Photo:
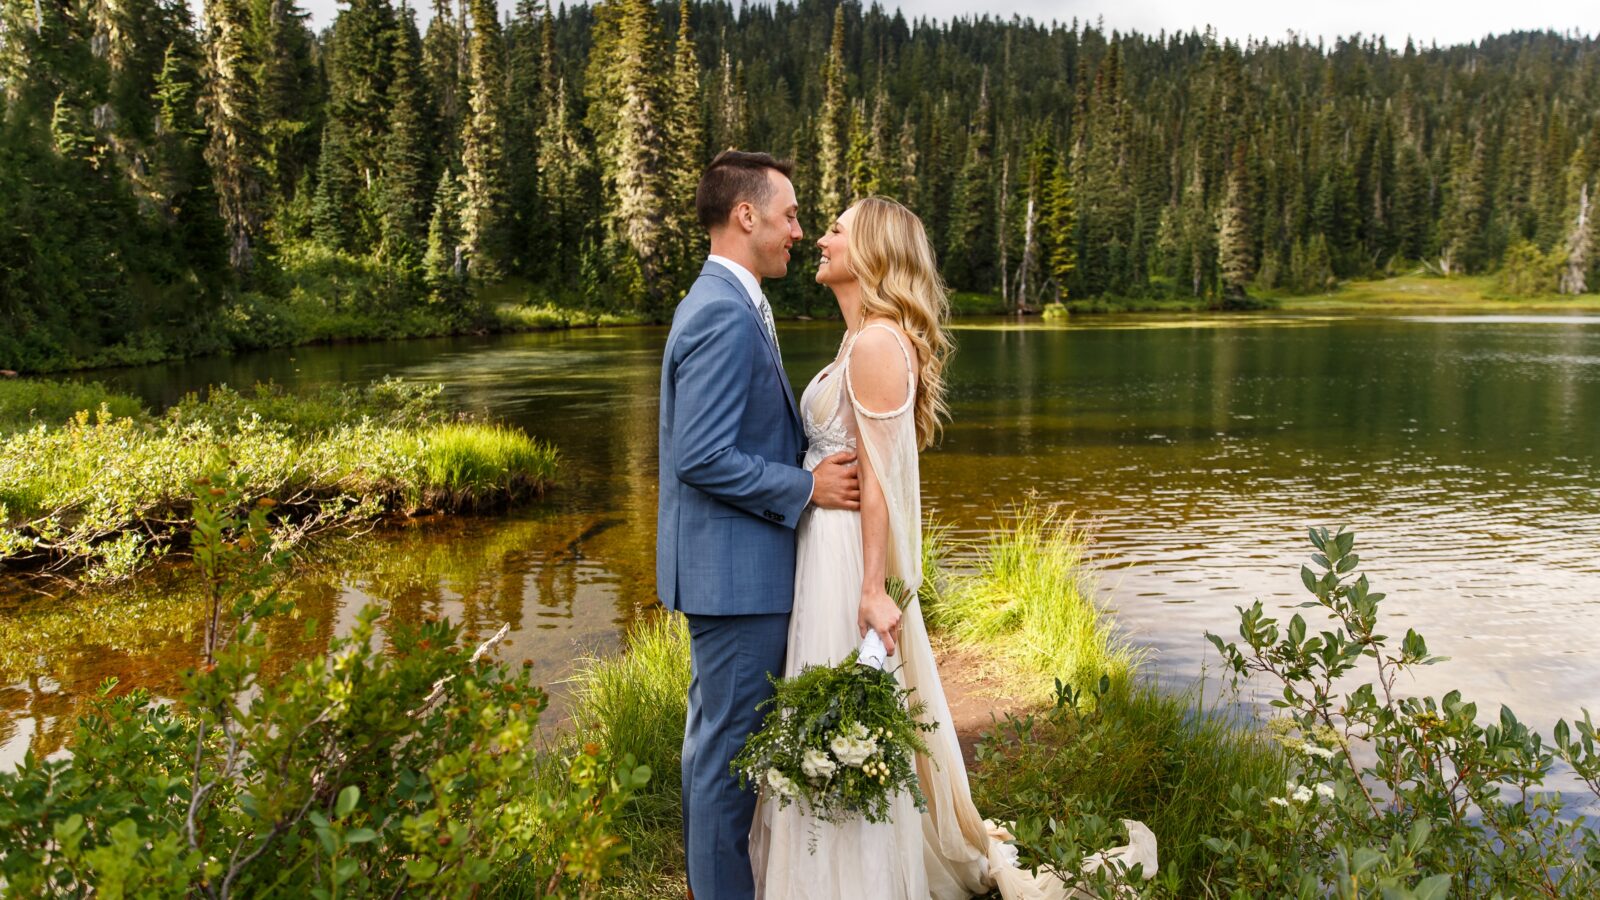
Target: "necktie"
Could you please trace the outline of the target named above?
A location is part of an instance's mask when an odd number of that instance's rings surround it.
[[[781,351],[776,334],[774,318],[769,304],[764,295],[758,295],[758,306],[761,317],[774,348]]]

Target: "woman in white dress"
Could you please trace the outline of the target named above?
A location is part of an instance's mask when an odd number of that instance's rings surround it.
[[[962,900],[998,888],[1006,900],[1053,900],[1077,895],[1049,873],[1034,876],[1015,867],[1015,853],[1004,832],[984,821],[971,802],[966,772],[915,593],[922,580],[918,451],[931,443],[945,413],[942,371],[952,347],[943,330],[949,305],[925,231],[918,217],[894,201],[871,197],[850,206],[818,242],[822,257],[816,280],[833,290],[847,327],[837,357],[806,386],[800,405],[809,444],[806,469],[839,450],[857,450],[862,492],[860,512],[809,508],[799,522],[794,602],[784,676],[795,676],[804,666],[837,664],[856,648],[870,627],[882,637],[897,678],[925,704],[927,718],[938,725],[916,767],[928,810],[919,812],[909,793],[899,796],[890,822],[830,824],[762,797],[755,814],[750,843],[757,897],[769,900]],[[1155,871],[1155,840],[1140,823],[1128,823],[1133,844],[1097,856]],[[900,580],[913,599],[902,612],[885,587],[890,577]]]

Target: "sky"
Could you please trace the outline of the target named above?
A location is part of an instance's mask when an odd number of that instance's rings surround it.
[[[1185,31],[1213,25],[1222,37],[1242,40],[1252,37],[1280,40],[1291,30],[1313,40],[1355,34],[1384,35],[1392,46],[1401,47],[1409,35],[1420,45],[1465,43],[1506,31],[1548,29],[1594,34],[1600,27],[1600,3],[1595,0],[1322,0],[1230,0],[1198,4],[1192,0],[905,0],[880,0],[885,7],[899,7],[908,18],[929,17],[938,19],[987,13],[1008,18],[1015,14],[1042,22],[1102,19],[1107,29],[1134,30],[1146,33]],[[301,0],[318,30],[332,21],[339,0]],[[431,7],[431,2],[412,0],[421,18]]]

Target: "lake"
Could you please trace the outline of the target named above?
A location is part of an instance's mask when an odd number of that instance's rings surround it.
[[[1362,316],[1253,315],[1092,317],[1064,326],[963,319],[949,379],[954,417],[940,446],[924,456],[925,509],[959,540],[980,535],[1029,494],[1063,506],[1092,527],[1100,593],[1132,640],[1150,650],[1155,674],[1182,683],[1218,662],[1203,633],[1235,634],[1236,606],[1257,599],[1284,610],[1303,600],[1297,567],[1309,554],[1306,526],[1349,524],[1375,588],[1386,592],[1390,635],[1413,626],[1449,661],[1401,689],[1436,693],[1457,686],[1488,710],[1505,701],[1539,728],[1600,700],[1600,316]],[[400,527],[324,542],[288,589],[315,628],[288,621],[275,628],[282,666],[348,627],[363,602],[383,600],[400,616],[449,615],[484,637],[508,621],[514,630],[503,656],[532,660],[539,679],[556,683],[584,656],[614,652],[627,625],[653,601],[657,385],[664,328],[628,328],[310,348],[100,373],[93,376],[160,406],[209,383],[354,384],[388,375],[444,383],[455,402],[513,422],[561,447],[564,474],[546,502],[499,518],[416,519]],[[60,748],[79,706],[107,676],[169,692],[199,642],[198,616],[180,567],[166,566],[131,585],[88,594],[17,578],[0,583],[0,764]],[[798,385],[832,357],[841,333],[838,323],[785,323],[779,330],[790,374]]]

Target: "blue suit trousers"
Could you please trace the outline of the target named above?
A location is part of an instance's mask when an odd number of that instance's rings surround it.
[[[687,615],[691,641],[691,677],[682,761],[684,840],[689,885],[697,900],[751,900],[755,891],[747,843],[756,803],[755,784],[742,788],[730,770],[731,762],[764,716],[756,707],[774,694],[769,676],[781,676],[786,655],[789,618],[788,613],[744,615]]]

